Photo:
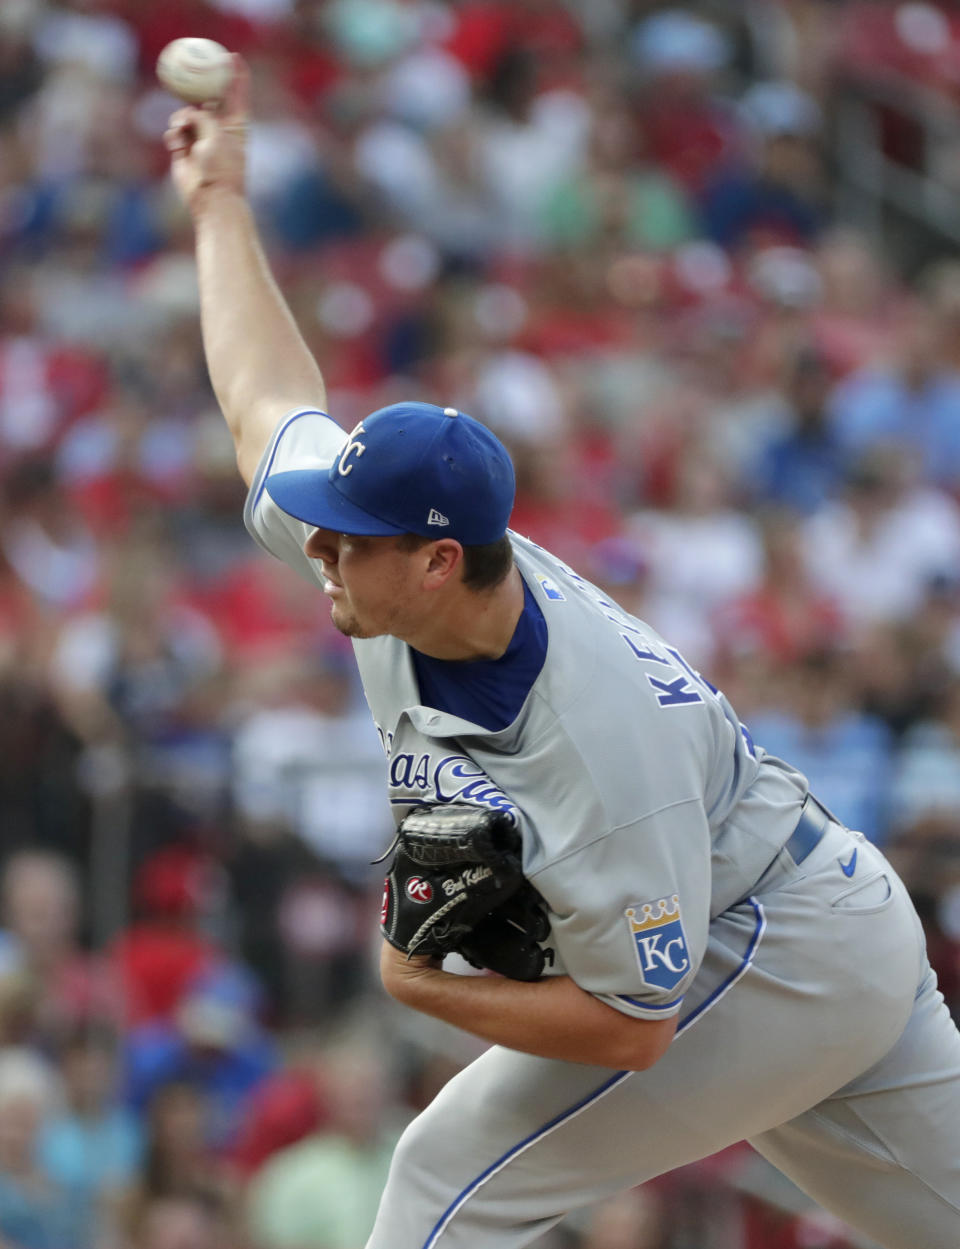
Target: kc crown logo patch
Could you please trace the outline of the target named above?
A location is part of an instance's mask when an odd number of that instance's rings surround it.
[[[625,914],[635,946],[643,980],[649,986],[668,991],[676,987],[690,967],[690,959],[681,917],[679,896],[675,894],[647,902],[639,903],[626,909]]]

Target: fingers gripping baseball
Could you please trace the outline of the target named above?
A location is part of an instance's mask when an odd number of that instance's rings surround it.
[[[474,935],[495,926],[502,937],[495,961],[481,963],[504,973],[523,979],[537,978],[544,964],[525,948],[544,936],[543,926],[536,926],[537,938],[521,924],[502,927],[496,916],[516,894],[532,890],[522,875],[519,834],[507,816],[460,803],[416,808],[402,821],[385,883],[381,921],[382,933],[391,944],[407,953],[437,957],[469,948],[474,957],[486,945]],[[526,951],[522,959],[512,959],[513,947],[523,944]]]
[[[245,154],[249,90],[249,71],[242,58],[236,55],[233,59],[233,76],[222,101],[215,104],[180,108],[171,117],[163,139],[171,157],[173,180],[184,202],[192,208],[205,190],[218,187],[243,194],[245,178]]]

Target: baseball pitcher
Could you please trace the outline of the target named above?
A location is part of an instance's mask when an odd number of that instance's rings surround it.
[[[373,412],[346,435],[324,412],[324,382],[269,274],[243,193],[246,71],[241,62],[223,112],[183,108],[166,135],[176,183],[195,220],[206,360],[249,490],[244,520],[257,541],[328,595],[334,624],[353,640],[364,689],[386,753],[397,837],[385,867],[382,976],[387,991],[413,1008],[462,1027],[493,1044],[449,1084],[401,1138],[368,1249],[508,1249],[532,1243],[569,1210],[745,1139],[817,1200],[888,1249],[955,1249],[960,1242],[960,1041],[927,963],[921,927],[903,885],[880,852],[815,802],[802,775],[755,744],[728,701],[669,644],[551,554],[508,530],[514,487],[509,455],[487,429],[457,409],[410,401]],[[445,972],[442,958],[453,949],[498,974],[470,978]]]

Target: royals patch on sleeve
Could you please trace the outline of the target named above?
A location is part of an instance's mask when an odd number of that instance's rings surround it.
[[[674,895],[633,905],[626,909],[625,914],[636,949],[642,978],[648,986],[667,991],[674,990],[690,967],[690,960],[682,922],[678,895]]]

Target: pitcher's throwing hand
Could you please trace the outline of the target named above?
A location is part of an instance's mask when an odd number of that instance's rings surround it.
[[[173,181],[184,203],[191,208],[195,207],[197,198],[210,189],[223,188],[242,195],[244,190],[246,134],[248,121],[249,71],[242,57],[233,55],[233,75],[222,102],[216,105],[198,106],[190,105],[177,110],[171,117],[163,139],[171,156]]]

